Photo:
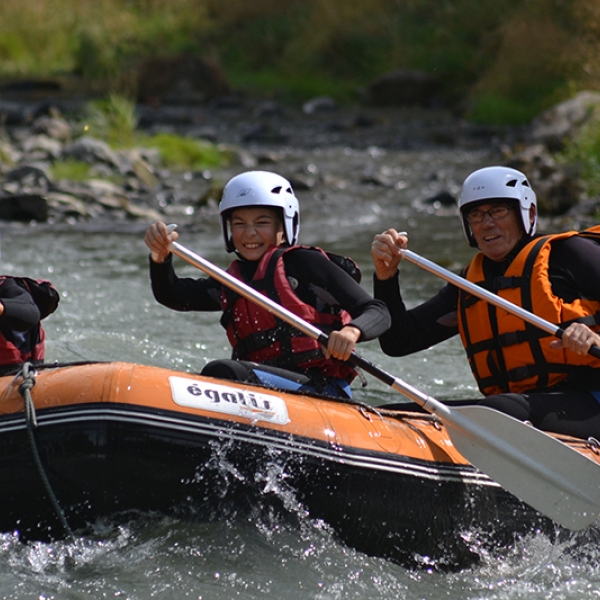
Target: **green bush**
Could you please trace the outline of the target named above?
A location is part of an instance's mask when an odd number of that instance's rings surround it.
[[[62,180],[83,181],[89,178],[91,166],[84,162],[73,160],[68,160],[64,161],[57,161],[51,165],[50,170],[53,179],[58,180]]]
[[[140,136],[137,141],[138,145],[158,149],[163,163],[170,168],[181,169],[199,170],[222,165],[226,160],[226,154],[220,151],[217,146],[206,141],[183,137],[173,134],[163,133],[151,136]]]
[[[136,130],[138,122],[135,102],[124,96],[114,93],[109,95],[107,99],[94,101],[87,104],[85,109],[82,123],[85,133],[108,142],[113,148],[132,147],[136,141]]]

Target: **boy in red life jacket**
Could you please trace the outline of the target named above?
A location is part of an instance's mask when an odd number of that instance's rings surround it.
[[[169,233],[164,223],[156,223],[147,230],[145,241],[150,250],[150,274],[154,296],[162,304],[175,310],[222,311],[221,323],[233,348],[232,359],[212,361],[203,370],[203,374],[221,378],[234,379],[282,389],[314,392],[336,397],[351,397],[350,383],[356,375],[354,369],[346,363],[357,342],[377,338],[389,325],[389,314],[384,304],[372,298],[353,277],[358,270],[352,261],[312,248],[297,245],[299,226],[299,205],[289,182],[278,174],[262,171],[251,171],[236,176],[225,186],[219,208],[222,230],[227,251],[236,253],[237,257],[227,269],[230,273],[328,334],[329,345],[325,350],[316,342],[254,303],[240,296],[210,277],[195,279],[176,277],[168,244],[178,238],[177,232]]]
[[[0,276],[0,375],[14,372],[23,362],[28,361],[36,365],[43,361],[45,354],[45,334],[40,321],[56,310],[59,300],[59,294],[50,282],[22,277]]]
[[[383,351],[390,356],[403,356],[427,348],[459,333],[473,374],[484,397],[479,403],[531,423],[540,429],[584,438],[593,437],[600,439],[600,360],[587,353],[592,345],[600,346],[600,227],[536,237],[537,204],[536,197],[526,176],[517,170],[502,166],[491,166],[474,171],[464,182],[459,207],[462,226],[467,242],[479,251],[462,273],[463,277],[565,330],[561,340],[451,284],[444,286],[436,295],[408,311],[401,297],[399,279],[400,250],[408,247],[407,235],[391,229],[375,236],[371,249],[375,268],[374,297],[384,300],[391,313],[392,327],[379,338]]]

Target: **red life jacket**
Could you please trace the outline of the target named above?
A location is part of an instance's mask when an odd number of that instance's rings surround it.
[[[223,313],[221,323],[226,329],[228,338],[233,348],[232,358],[270,365],[297,371],[303,371],[317,368],[323,376],[342,378],[348,381],[354,378],[355,372],[351,366],[333,358],[327,359],[323,353],[319,343],[251,301],[224,287],[221,298]],[[271,299],[326,333],[340,329],[351,320],[350,314],[339,306],[324,305],[320,310],[304,302],[295,294],[285,273],[283,255],[301,246],[270,248],[261,259],[252,280],[247,283]],[[236,259],[228,268],[229,273],[242,281],[239,263]],[[326,255],[320,248],[310,248]]]
[[[42,361],[45,356],[45,332],[40,323],[36,326],[22,335],[29,337],[29,343],[17,346],[13,341],[9,341],[0,330],[0,366],[7,366],[22,363],[26,361]],[[34,301],[40,310],[40,319],[44,318],[56,310],[59,300],[58,293],[49,281],[32,279],[24,277],[0,276],[0,288],[9,277],[30,293]],[[21,332],[14,332],[15,337]]]
[[[579,367],[586,366],[600,368],[600,360],[590,355],[580,356],[566,349],[552,349],[549,345],[555,337],[511,314],[464,291],[460,291],[458,306],[460,335],[480,391],[485,395],[510,392],[519,393],[550,388],[564,380]],[[482,253],[477,254],[466,270],[466,278],[534,314],[564,329],[573,322],[582,322],[596,331],[600,329],[600,301],[578,298],[568,302],[554,294],[548,274],[550,252],[553,242],[577,235],[600,241],[600,225],[578,234],[574,231],[537,238],[528,243],[516,256],[503,276],[490,281],[485,277]]]

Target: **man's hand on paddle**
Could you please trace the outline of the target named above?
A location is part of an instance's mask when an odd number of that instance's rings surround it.
[[[146,233],[144,241],[150,250],[152,260],[157,263],[162,263],[171,253],[168,247],[170,243],[177,240],[179,236],[176,231],[169,232],[165,223],[161,222],[158,222],[150,226]]]
[[[550,346],[555,349],[566,348],[580,355],[586,355],[594,344],[600,348],[600,336],[585,325],[580,323],[571,323],[565,330],[560,340],[555,340],[550,343]]]
[[[385,280],[394,276],[402,259],[401,249],[408,249],[408,237],[406,232],[398,232],[394,229],[390,229],[380,234],[375,235],[371,248],[371,252],[377,278],[381,280]]]

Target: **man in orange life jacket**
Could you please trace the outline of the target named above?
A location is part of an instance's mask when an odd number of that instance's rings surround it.
[[[156,223],[147,230],[145,241],[150,250],[150,274],[153,292],[158,302],[174,310],[223,311],[221,323],[233,348],[232,359],[212,361],[202,370],[205,375],[256,383],[275,388],[319,393],[336,397],[351,397],[350,383],[355,376],[354,369],[346,362],[357,342],[374,339],[390,325],[389,314],[383,302],[374,300],[349,273],[360,273],[353,261],[312,248],[296,245],[299,228],[299,205],[289,182],[278,174],[262,171],[251,171],[236,176],[226,184],[219,207],[222,230],[227,251],[238,254],[227,271],[330,335],[328,346],[325,350],[316,342],[254,303],[238,295],[212,278],[178,278],[174,271],[168,244],[179,236],[176,232],[168,233],[165,223]]]
[[[379,338],[383,351],[390,356],[403,356],[429,347],[460,333],[472,371],[484,398],[480,403],[504,412],[544,430],[582,437],[600,438],[600,360],[587,353],[592,345],[600,346],[600,226],[581,232],[571,232],[546,236],[535,236],[537,212],[535,195],[524,173],[506,167],[494,166],[477,170],[465,180],[459,204],[462,225],[468,242],[480,251],[463,272],[463,276],[565,330],[562,341],[449,283],[429,300],[408,311],[401,297],[398,267],[402,257],[400,251],[408,246],[407,234],[390,229],[374,237],[371,250],[375,267],[374,296],[387,304],[392,317],[392,327]]]
[[[24,277],[0,276],[0,374],[12,372],[25,361],[30,361],[33,365],[43,361],[45,354],[45,333],[39,321],[56,310],[59,300],[59,294],[48,281],[34,280]]]

